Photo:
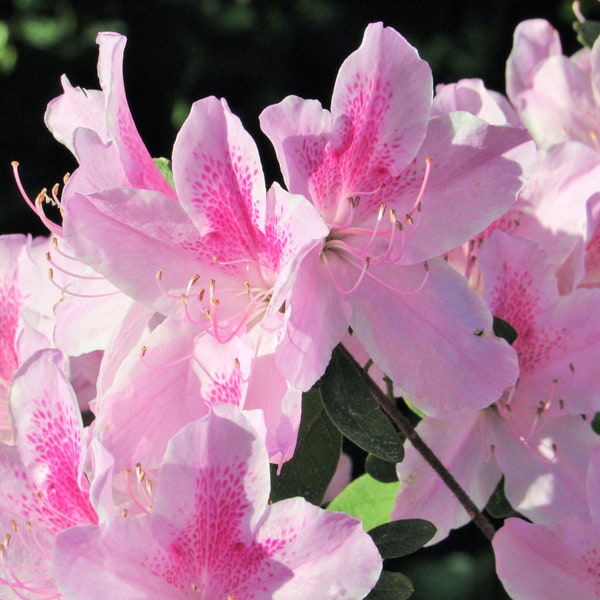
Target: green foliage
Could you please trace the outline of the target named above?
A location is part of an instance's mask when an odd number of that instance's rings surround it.
[[[396,467],[396,463],[385,461],[370,453],[365,460],[365,471],[374,478],[383,483],[389,483],[398,481]]]
[[[368,387],[360,373],[343,349],[338,346],[333,353],[331,361],[320,384],[324,407],[332,421],[347,438],[364,450],[386,461],[396,463],[404,459],[404,438],[396,429],[376,403]]]
[[[368,532],[376,545],[383,559],[397,558],[411,554],[423,547],[436,534],[436,529],[434,525],[426,520],[418,519],[409,519],[394,521],[383,524],[372,529]]]
[[[171,187],[175,188],[173,175],[172,170],[172,165],[171,161],[165,158],[159,157],[161,158],[153,158],[154,162],[160,172],[169,184]]]
[[[487,503],[485,510],[491,517],[498,519],[504,519],[517,514],[506,498],[504,491],[504,478],[498,483],[498,484]]]
[[[410,598],[414,591],[413,585],[409,578],[400,573],[386,571],[382,571],[380,578],[375,586],[365,599],[368,600],[404,600]]]
[[[584,22],[575,21],[572,26],[577,33],[577,40],[584,46],[591,48],[600,34],[600,21],[594,21],[588,20]]]
[[[363,528],[367,531],[390,521],[393,506],[400,487],[400,482],[384,483],[378,481],[366,473],[350,483],[329,505],[328,510],[343,512],[362,520]]]
[[[496,336],[505,339],[511,346],[518,337],[518,333],[514,327],[506,321],[498,317],[494,316],[493,319],[493,331]]]
[[[324,409],[319,389],[314,388],[303,395],[302,406],[302,416],[296,449],[292,459],[283,464],[279,476],[275,465],[271,465],[271,500],[275,502],[283,499],[300,496],[317,505],[321,504],[326,490],[335,472],[341,452],[342,439],[338,430],[331,422]]]

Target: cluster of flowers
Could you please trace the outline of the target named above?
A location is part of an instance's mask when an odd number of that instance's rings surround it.
[[[171,161],[151,158],[134,125],[125,97],[122,66],[125,37],[107,32],[98,36],[100,91],[75,88],[63,77],[64,94],[49,103],[45,123],[57,139],[71,150],[80,165],[62,189],[42,190],[32,205],[51,233],[51,238],[1,237],[0,450],[0,527],[6,534],[0,547],[1,598],[204,598],[230,600],[254,598],[364,598],[377,582],[383,564],[376,546],[355,518],[317,508],[300,497],[269,504],[269,462],[280,467],[293,456],[300,424],[302,395],[324,374],[334,348],[341,342],[380,380],[380,371],[424,417],[416,429],[482,509],[502,478],[510,505],[535,524],[509,518],[494,540],[500,577],[514,597],[568,598],[578,576],[579,598],[600,592],[599,536],[585,521],[598,521],[598,438],[589,424],[600,407],[600,148],[599,143],[600,45],[565,59],[555,32],[546,22],[530,21],[519,26],[507,71],[508,100],[471,79],[433,89],[430,68],[400,34],[377,23],[367,27],[362,45],[341,65],[329,112],[316,101],[291,96],[262,111],[260,125],[275,147],[286,189],[275,183],[267,191],[256,145],[224,101],[211,97],[195,102],[176,139]],[[397,469],[401,487],[391,518],[425,518],[437,526],[436,542],[469,517],[421,457],[409,448]],[[520,552],[535,553],[564,571],[564,590],[550,592],[518,571],[529,563],[509,558]],[[512,344],[494,334],[493,316],[509,324],[518,335]],[[92,411],[94,423],[83,428],[80,412]]]

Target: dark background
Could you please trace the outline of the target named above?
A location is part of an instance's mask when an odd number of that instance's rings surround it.
[[[429,2],[425,0],[369,0],[364,2],[336,0],[147,0],[143,1],[5,0],[0,3],[0,232],[46,233],[20,197],[12,177],[10,161],[19,160],[22,179],[32,199],[42,187],[50,187],[77,166],[69,152],[59,145],[44,127],[43,118],[46,103],[61,92],[59,76],[66,72],[72,84],[98,89],[96,74],[97,49],[94,41],[98,31],[112,30],[128,35],[124,72],[129,104],[139,130],[152,155],[170,157],[173,140],[193,101],[209,95],[225,97],[257,141],[264,160],[267,183],[279,177],[270,145],[258,128],[258,115],[263,108],[291,94],[318,99],[328,108],[337,70],[344,58],[360,44],[366,24],[380,20],[402,33],[432,65],[435,83],[449,83],[465,77],[482,77],[489,88],[503,91],[505,61],[511,49],[513,28],[525,18],[543,17],[551,21],[561,34],[565,54],[579,49],[571,25],[571,3],[542,0],[473,0]],[[417,599],[463,600],[505,598],[494,575],[493,557],[483,537],[472,528],[464,528],[436,547],[406,559],[398,566],[414,580]]]

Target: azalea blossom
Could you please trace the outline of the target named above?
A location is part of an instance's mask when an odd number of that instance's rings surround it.
[[[469,289],[467,282],[437,258],[486,226],[510,207],[522,182],[520,161],[529,162],[528,135],[521,129],[489,125],[464,111],[430,120],[432,85],[429,67],[397,32],[380,24],[368,25],[361,47],[347,58],[338,73],[330,113],[317,102],[290,97],[262,112],[260,125],[274,144],[288,190],[308,196],[329,227],[318,246],[296,259],[298,266],[286,303],[287,329],[277,357],[280,370],[304,390],[324,371],[333,348],[351,328],[374,362],[400,387],[415,405],[425,411],[466,410],[489,405],[517,376],[516,358],[505,342],[493,336],[491,315],[480,297]]]
[[[540,147],[546,148],[554,144],[571,140],[581,142],[600,152],[600,90],[598,83],[600,44],[596,42],[591,50],[585,49],[570,57],[563,56],[558,32],[546,21],[535,19],[522,22],[515,30],[513,48],[507,63],[507,93],[524,123]]]
[[[426,417],[417,427],[418,431],[479,507],[483,508],[503,474],[505,496],[516,510],[537,522],[553,524],[571,513],[584,516],[588,513],[583,484],[591,449],[598,445],[599,438],[591,429],[589,420],[600,407],[596,358],[600,349],[600,322],[594,310],[600,300],[598,290],[578,289],[565,296],[559,296],[553,264],[543,250],[532,242],[497,231],[486,240],[479,256],[484,295],[495,315],[511,324],[519,334],[513,345],[519,358],[520,374],[518,381],[506,390],[492,407],[457,418],[451,413],[439,418]],[[450,529],[466,523],[469,517],[428,465],[409,447],[404,461],[396,467],[402,486],[393,513],[394,519],[418,517],[431,520],[438,529],[434,542],[445,537]]]
[[[19,368],[15,376],[10,397],[10,410],[15,430],[15,446],[0,445],[0,472],[2,483],[0,491],[0,526],[5,534],[0,549],[0,597],[8,599],[27,599],[59,597],[50,573],[50,561],[56,537],[62,531],[74,525],[98,523],[98,514],[102,512],[101,504],[95,509],[88,476],[84,471],[87,449],[76,398],[64,372],[64,358],[58,350],[44,350],[35,354]],[[98,499],[103,495],[97,487]]]
[[[299,497],[269,505],[269,462],[264,442],[236,406],[219,403],[204,419],[188,424],[169,442],[147,514],[116,517],[97,526],[73,527],[59,537],[53,560],[53,574],[63,595],[71,600],[117,597],[123,600],[138,598],[172,599],[192,597],[215,598],[259,598],[288,599],[315,597],[322,599],[362,599],[374,585],[381,571],[381,559],[375,545],[356,519],[340,513],[332,513],[311,505]]]
[[[508,519],[497,533],[493,541],[498,576],[511,597],[526,600],[561,600],[565,598],[600,598],[600,572],[598,568],[598,553],[600,546],[600,447],[592,451],[586,484],[590,515],[587,519],[572,514],[553,527],[530,523],[514,518]]]

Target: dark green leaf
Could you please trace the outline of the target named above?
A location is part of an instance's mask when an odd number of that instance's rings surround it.
[[[511,346],[518,337],[518,333],[515,328],[506,321],[498,317],[494,316],[493,319],[493,331],[496,336],[505,339]]]
[[[341,452],[342,437],[325,412],[319,390],[314,388],[303,394],[302,405],[302,416],[295,453],[292,459],[283,464],[280,475],[276,475],[276,466],[271,464],[271,498],[273,502],[292,497],[301,496],[317,506],[322,502],[324,494],[335,472]]]
[[[153,158],[154,162],[160,172],[172,188],[175,188],[173,175],[172,170],[172,166],[171,161],[165,158],[159,157],[161,158]]]
[[[389,462],[400,462],[404,459],[403,437],[395,428],[376,403],[360,373],[342,349],[339,347],[334,350],[331,361],[321,381],[321,392],[325,409],[333,422],[346,437],[363,449]]]
[[[385,461],[372,454],[369,454],[366,459],[365,464],[365,471],[380,482],[387,483],[398,481],[398,478],[396,468],[396,463]]]
[[[434,525],[428,521],[420,519],[410,519],[406,520],[393,521],[376,527],[368,532],[375,543],[383,559],[396,558],[411,554],[423,547],[436,533],[436,529]]]
[[[496,487],[489,500],[484,510],[492,517],[498,519],[503,519],[516,514],[516,513],[504,494],[504,479],[503,477]]]
[[[592,429],[595,433],[600,435],[600,413],[596,413],[592,421],[591,425]]]
[[[578,40],[583,46],[592,47],[600,34],[600,22],[588,20],[582,23],[578,21],[573,23],[573,27],[577,33]]]
[[[405,600],[411,597],[414,591],[413,585],[409,578],[400,573],[388,571],[382,571],[378,582],[368,595],[365,600]]]

